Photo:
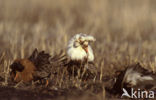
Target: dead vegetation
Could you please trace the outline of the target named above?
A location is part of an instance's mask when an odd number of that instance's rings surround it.
[[[76,99],[81,100],[94,99],[100,100],[112,98],[120,98],[107,93],[104,87],[111,87],[114,81],[115,71],[122,70],[127,66],[139,62],[142,66],[151,71],[155,72],[156,58],[155,56],[156,52],[155,41],[156,43],[156,15],[155,0],[125,0],[127,1],[121,0],[116,1],[114,0],[95,0],[97,1],[89,0],[82,1],[62,0],[16,0],[12,1],[8,0],[0,0],[0,74],[0,86],[1,88],[0,97],[7,98],[8,91],[12,91],[9,95],[13,98],[12,100],[21,98],[25,93],[29,95],[24,97],[35,99],[35,100],[41,98],[45,100],[48,99]],[[88,80],[76,77],[82,75],[81,74],[69,77],[67,71],[67,67],[60,67],[65,63],[59,63],[58,59],[63,60],[64,56],[58,56],[61,50],[66,50],[68,40],[75,34],[80,32],[90,34],[97,38],[95,44],[93,46],[95,57],[94,63],[97,68],[95,74]],[[40,66],[49,64],[53,66],[51,75],[48,80],[50,79],[49,87],[45,87],[47,76],[44,72],[37,75],[43,78],[43,82],[39,81],[38,76],[34,82],[26,83],[21,82],[19,83],[12,83],[10,79],[10,66],[16,58],[21,59],[27,58],[31,60],[35,65]],[[41,54],[45,54],[44,56],[36,57],[36,53],[38,56],[40,52],[35,52],[33,56],[32,52],[36,47],[40,51],[45,50]],[[37,62],[41,62],[42,65],[37,65]],[[44,66],[42,70],[49,66]],[[51,70],[45,70],[46,73]],[[33,58],[37,59],[35,62]],[[44,64],[42,64],[43,60]]]

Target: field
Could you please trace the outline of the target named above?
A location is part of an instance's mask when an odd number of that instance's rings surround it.
[[[9,70],[9,65],[17,58],[24,58],[29,57],[35,48],[39,48],[39,51],[43,50],[48,53],[52,55],[57,53],[62,50],[66,51],[66,47],[69,39],[75,34],[80,33],[84,33],[92,35],[96,38],[96,42],[92,46],[95,56],[95,60],[94,62],[101,76],[106,77],[104,76],[113,77],[116,71],[123,69],[127,66],[135,63],[140,62],[142,66],[146,68],[155,72],[156,70],[156,45],[155,47],[156,39],[156,1],[152,0],[10,0],[0,0],[0,68],[0,76],[6,79],[0,82],[1,87],[0,91],[7,91],[5,92],[0,92],[0,97],[5,99],[7,97],[7,93],[11,95],[10,91],[12,92],[16,91],[12,87],[8,87]],[[67,81],[63,81],[62,78],[57,77],[56,85],[52,88],[58,88],[53,90],[53,96],[46,94],[34,94],[43,98],[49,100],[49,98],[56,99],[73,100],[85,100],[89,99],[98,100],[109,99],[109,95],[108,97],[105,90],[105,84],[101,86],[98,92],[98,84],[95,91],[91,89],[84,91],[82,87],[82,80],[75,78]],[[14,97],[19,96],[18,93],[24,94],[23,90],[18,90],[17,93],[13,93]],[[33,92],[27,93],[29,95],[25,97],[31,98]],[[99,78],[99,84],[102,84],[102,82]],[[69,89],[69,87],[76,87],[73,89]],[[18,100],[16,97],[11,100]],[[2,87],[5,85],[6,89]]]

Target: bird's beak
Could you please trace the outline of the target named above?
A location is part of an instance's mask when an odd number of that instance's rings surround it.
[[[17,80],[19,76],[17,72],[14,78],[14,81],[18,81]]]
[[[88,53],[88,47],[85,48],[86,53]]]
[[[88,53],[88,41],[84,41],[86,42],[83,42],[82,46],[86,53]]]
[[[83,48],[84,49],[87,54],[88,52],[88,45],[84,45]]]

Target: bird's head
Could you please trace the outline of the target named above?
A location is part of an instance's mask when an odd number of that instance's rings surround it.
[[[96,39],[92,36],[80,33],[81,34],[78,34],[75,36],[74,47],[79,47],[79,46],[83,48],[87,54],[88,52],[88,47],[90,43],[95,41]]]

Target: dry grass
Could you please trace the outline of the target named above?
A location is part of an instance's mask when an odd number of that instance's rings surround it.
[[[144,66],[151,70],[156,71],[156,45],[155,47],[156,39],[156,1],[152,0],[95,0],[55,0],[11,0],[0,0],[0,46],[1,44],[0,53],[0,69],[1,73],[8,73],[8,66],[12,63],[15,58],[21,58],[28,57],[36,47],[40,50],[44,50],[52,55],[56,52],[62,49],[65,50],[68,41],[71,36],[75,34],[80,32],[90,34],[96,37],[97,40],[93,47],[95,55],[95,63],[101,73],[101,77],[107,75],[112,76],[116,70],[122,69],[125,66],[136,62],[140,62]],[[58,78],[59,87],[68,87],[69,84]],[[76,87],[80,87],[81,80],[74,79],[73,83]],[[103,99],[102,96],[105,97],[105,90],[103,90],[103,93],[96,95],[98,100]],[[5,85],[8,83],[5,81]]]

